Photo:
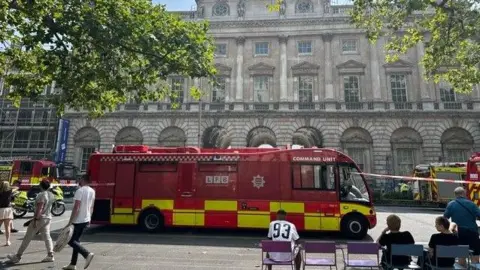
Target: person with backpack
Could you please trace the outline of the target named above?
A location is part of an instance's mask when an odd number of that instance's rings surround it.
[[[452,201],[448,203],[444,213],[444,217],[453,221],[456,225],[458,237],[459,245],[468,245],[473,252],[472,263],[479,263],[480,247],[480,242],[477,223],[476,222],[477,218],[480,218],[480,210],[475,203],[466,198],[466,193],[464,187],[457,187],[454,192],[456,198]],[[458,263],[463,266],[466,266],[466,258],[459,258]]]

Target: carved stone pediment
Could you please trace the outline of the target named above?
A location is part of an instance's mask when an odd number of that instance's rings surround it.
[[[251,76],[264,75],[273,76],[274,74],[275,67],[262,62],[260,62],[249,67],[248,69],[250,73]]]
[[[441,137],[441,143],[444,144],[464,144],[473,145],[474,142],[472,137],[470,133],[467,131],[461,128],[450,128],[443,133]]]
[[[412,72],[413,64],[407,61],[400,59],[399,60],[394,62],[385,64],[383,65],[387,73],[396,73],[400,72],[405,73],[410,73]]]
[[[224,76],[230,76],[232,69],[231,67],[222,64],[217,63],[215,66],[217,70],[217,75]]]
[[[349,60],[345,62],[338,65],[337,66],[337,67],[339,74],[358,74],[362,75],[364,74],[364,70],[366,66],[366,65],[360,62],[353,60]]]
[[[373,143],[373,141],[370,135],[367,131],[362,128],[350,128],[345,131],[341,137],[340,141],[344,143],[360,143],[369,144]]]
[[[118,132],[115,138],[115,143],[118,144],[142,144],[143,140],[143,136],[141,132],[141,131],[134,127],[128,127],[124,128]]]
[[[313,64],[305,61],[296,65],[292,66],[292,72],[294,76],[303,75],[317,75],[318,73],[319,65]]]
[[[187,140],[187,138],[184,130],[176,126],[169,126],[161,131],[158,138],[158,142],[160,146],[171,147],[175,147],[184,146]]]
[[[415,130],[411,128],[406,127],[402,127],[394,131],[391,136],[391,143],[400,144],[404,144],[402,143],[409,144],[422,144],[423,140],[420,134]]]
[[[99,132],[95,129],[91,127],[84,127],[78,131],[74,137],[74,141],[77,145],[77,143],[92,142],[98,142],[100,141],[100,137]]]

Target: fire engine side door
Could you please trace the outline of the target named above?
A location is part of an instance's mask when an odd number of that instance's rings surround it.
[[[195,193],[194,180],[196,176],[197,162],[181,162],[178,164],[177,193],[173,216],[173,225],[180,226],[203,226],[203,214],[198,206],[197,200]]]
[[[133,209],[134,200],[135,166],[135,162],[120,162],[116,164],[115,187],[115,191],[113,204],[113,208],[112,223],[118,223],[113,220],[117,218],[114,214],[122,214],[120,215],[131,214],[133,222]],[[128,218],[123,216],[122,221],[124,218]],[[125,223],[119,221],[119,223]]]

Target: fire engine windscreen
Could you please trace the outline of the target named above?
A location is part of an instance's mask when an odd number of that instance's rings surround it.
[[[76,171],[74,167],[62,166],[61,167],[57,167],[57,178],[62,179],[76,179]]]
[[[370,200],[368,190],[365,182],[363,178],[359,173],[361,173],[357,169],[353,164],[345,164],[339,166],[340,175],[341,201],[364,201],[368,202]]]

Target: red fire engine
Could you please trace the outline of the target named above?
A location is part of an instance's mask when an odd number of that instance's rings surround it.
[[[368,230],[376,226],[376,214],[372,202],[373,198],[364,178],[355,162],[345,154],[332,149],[311,148],[307,149],[253,148],[223,149],[201,149],[193,147],[177,148],[166,148],[142,146],[116,146],[112,153],[95,153],[90,157],[87,169],[96,192],[96,200],[92,220],[92,224],[126,224],[139,225],[147,231],[158,231],[167,226],[189,226],[215,228],[267,228],[279,209],[284,209],[288,214],[287,218],[301,231],[340,231],[352,238],[359,239],[365,236]]]
[[[480,207],[480,185],[479,181],[480,181],[479,177],[480,169],[480,152],[477,152],[472,154],[472,155],[467,162],[467,171],[465,179],[467,181],[472,181],[472,183],[468,183],[467,188],[467,196],[475,203]]]

